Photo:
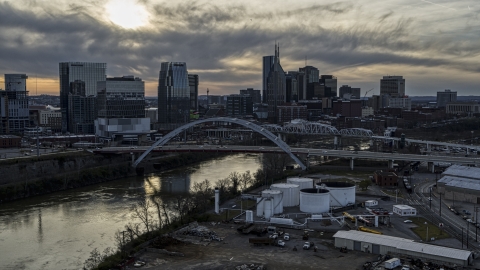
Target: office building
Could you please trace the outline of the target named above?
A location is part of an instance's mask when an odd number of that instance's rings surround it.
[[[296,83],[296,91],[298,96],[295,99],[295,95],[293,94],[290,95],[290,99],[298,101],[301,100],[306,100],[307,98],[307,80],[306,76],[304,72],[296,71],[289,71],[287,75],[292,76],[291,79],[292,80],[290,83],[294,83],[293,79],[295,79]],[[289,87],[292,88],[291,92],[295,91],[293,84],[290,87],[288,84],[289,82],[287,81],[287,92]],[[288,76],[287,79],[288,81]]]
[[[85,82],[81,80],[76,80],[70,83],[69,91],[67,102],[68,128],[68,132],[75,134],[93,134],[95,131],[94,122],[97,117],[97,97],[93,95],[86,96],[85,86]]]
[[[61,130],[61,113],[60,108],[53,107],[49,105],[44,108],[46,109],[39,110],[38,114],[39,120],[39,126],[45,129],[48,129],[53,132],[60,132]]]
[[[270,122],[274,123],[278,120],[277,113],[278,115],[277,106],[282,105],[286,100],[286,78],[285,73],[280,63],[280,59],[279,46],[275,45],[275,55],[273,58],[273,63],[269,70],[268,75],[266,79],[267,85],[267,98],[266,102],[268,106],[268,118]],[[265,67],[265,56],[264,58],[264,69]]]
[[[473,116],[473,114],[477,114],[480,113],[480,104],[472,102],[470,103],[453,102],[446,104],[446,113],[449,114],[464,115]]]
[[[68,114],[69,111],[68,106],[68,97],[70,93],[75,95],[87,97],[90,96],[96,97],[97,93],[97,81],[105,81],[106,75],[106,63],[69,62],[63,62],[59,64],[60,92],[60,106],[62,114],[62,132],[65,132],[69,130],[76,130],[68,127],[74,123],[69,122],[70,118]],[[84,89],[79,92],[75,89],[73,93],[71,87],[71,83],[77,81],[73,87],[84,87]],[[83,82],[84,86],[78,86],[79,81]],[[84,95],[82,91],[85,91]]]
[[[255,90],[252,88],[246,88],[248,89],[244,89],[240,90],[240,95],[249,95],[252,97],[252,101],[254,104],[263,102],[262,101],[261,96],[261,91],[259,90]]]
[[[360,88],[353,88],[347,85],[342,85],[339,89],[339,97],[341,98],[345,98],[344,95],[346,94],[350,94],[350,98],[348,99],[354,98],[358,99],[361,98],[360,95]]]
[[[132,76],[124,76],[122,77],[106,78],[106,81],[101,81],[97,82],[97,87],[98,91],[97,98],[98,117],[95,123],[96,135],[106,138],[114,138],[118,136],[147,133],[150,131],[150,118],[145,118],[145,84],[140,78]]]
[[[361,117],[362,115],[362,110],[361,101],[357,99],[358,100],[337,100],[332,102],[332,110],[334,115],[339,115],[347,117]]]
[[[296,78],[297,77],[292,74],[286,74],[286,102],[298,102],[298,83]]]
[[[189,122],[190,112],[190,92],[187,66],[185,62],[163,62],[161,65],[161,69],[159,75],[158,98],[158,120],[161,128],[163,129],[172,130],[188,122]]]
[[[198,111],[198,90],[199,80],[199,76],[195,74],[188,74],[189,87],[190,91],[190,110],[197,111]]]
[[[401,97],[405,96],[405,79],[401,76],[383,76],[383,79],[380,80],[380,95],[383,95],[387,94],[391,96],[389,97]]]
[[[1,91],[0,96],[0,111],[1,117],[0,132],[5,133],[13,133],[22,134],[25,128],[29,127],[29,115],[28,92],[26,88],[26,81],[29,77],[25,74],[4,74],[5,82],[5,91]]]
[[[253,114],[253,106],[252,97],[249,95],[236,95],[235,94],[227,96],[226,113],[227,116],[232,116],[239,117]]]
[[[273,66],[275,61],[274,62],[275,56],[264,56],[263,58],[262,77],[262,101],[263,103],[267,103],[267,95],[268,77]]]
[[[411,99],[408,97],[391,97],[389,98],[388,99],[387,106],[390,108],[400,108],[404,110],[411,110]]]
[[[302,105],[294,103],[285,103],[284,105],[278,106],[278,118],[277,122],[282,123],[289,122],[296,119],[300,119],[307,120],[308,114],[307,105]]]
[[[321,75],[320,78],[319,82],[325,86],[325,93],[329,95],[325,97],[333,97],[337,96],[337,77],[336,77],[332,75]]]
[[[452,102],[456,102],[457,100],[457,93],[456,91],[452,91],[448,89],[444,90],[446,91],[440,92],[442,91],[437,92],[437,107],[439,108],[446,107],[446,104]]]
[[[303,97],[304,99],[309,100],[314,99],[318,99],[322,97],[320,93],[321,92],[320,88],[319,77],[319,71],[316,67],[310,66],[306,66],[302,68],[299,68],[299,72],[304,74],[305,78],[304,85],[305,83],[305,94]]]

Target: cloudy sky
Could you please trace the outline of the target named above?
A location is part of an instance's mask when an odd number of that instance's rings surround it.
[[[28,86],[32,94],[38,93],[59,94],[58,63],[68,61],[107,62],[107,76],[136,75],[146,80],[146,95],[155,97],[160,63],[166,61],[186,61],[189,71],[200,75],[199,94],[205,94],[208,87],[211,94],[232,94],[249,87],[261,90],[262,56],[274,54],[274,41],[280,42],[281,63],[285,70],[298,70],[305,62],[320,69],[320,74],[332,74],[338,77],[338,86],[346,84],[366,90],[374,88],[368,95],[379,92],[380,77],[387,75],[403,75],[406,79],[406,94],[411,95],[435,95],[436,91],[450,89],[458,91],[459,95],[480,95],[480,0],[357,0],[353,1],[305,0],[236,1],[224,0],[173,1],[149,0],[24,0],[0,1],[0,73],[25,73],[29,75]],[[2,75],[0,87],[4,88]]]

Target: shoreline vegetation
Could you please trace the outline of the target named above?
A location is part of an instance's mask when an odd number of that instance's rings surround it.
[[[20,177],[26,180],[18,180],[11,183],[0,186],[0,204],[11,201],[66,190],[73,189],[90,185],[119,179],[137,175],[128,158],[118,157],[113,158],[106,164],[88,168],[82,168],[82,165],[89,159],[96,158],[89,154],[80,153],[80,155],[70,156],[63,154],[56,156],[34,158],[26,160],[10,160],[7,162],[0,162],[0,166],[10,166],[13,164],[17,166],[19,171],[24,173]],[[170,155],[157,157],[141,164],[145,169],[144,173],[152,173],[165,171],[220,157],[221,155],[217,153],[182,153],[177,155]],[[44,162],[46,161],[54,162],[59,168],[56,172],[45,173],[40,177],[32,177],[27,171],[29,167],[35,167],[37,162]],[[73,168],[66,168],[67,161],[73,164]]]

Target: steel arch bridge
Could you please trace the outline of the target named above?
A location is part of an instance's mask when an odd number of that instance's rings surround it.
[[[274,143],[279,147],[286,153],[304,170],[307,168],[298,157],[294,155],[291,151],[289,146],[283,141],[281,139],[265,128],[257,125],[245,120],[234,118],[218,117],[214,118],[203,119],[188,123],[172,131],[166,135],[161,139],[157,141],[149,148],[134,162],[132,166],[135,167],[156,147],[163,145],[180,133],[189,128],[202,123],[209,122],[225,122],[238,124],[257,132],[264,136]]]
[[[315,122],[311,122],[300,119],[296,119],[282,127],[282,126],[271,124],[261,126],[272,132],[285,133],[293,134],[316,135],[337,135],[353,137],[370,137],[374,136],[373,131],[361,128],[354,128],[338,130],[334,127],[326,124]]]

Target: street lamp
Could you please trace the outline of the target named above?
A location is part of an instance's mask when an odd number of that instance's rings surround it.
[[[426,242],[428,242],[428,223],[427,222],[423,223],[425,224],[427,229],[426,232]]]

